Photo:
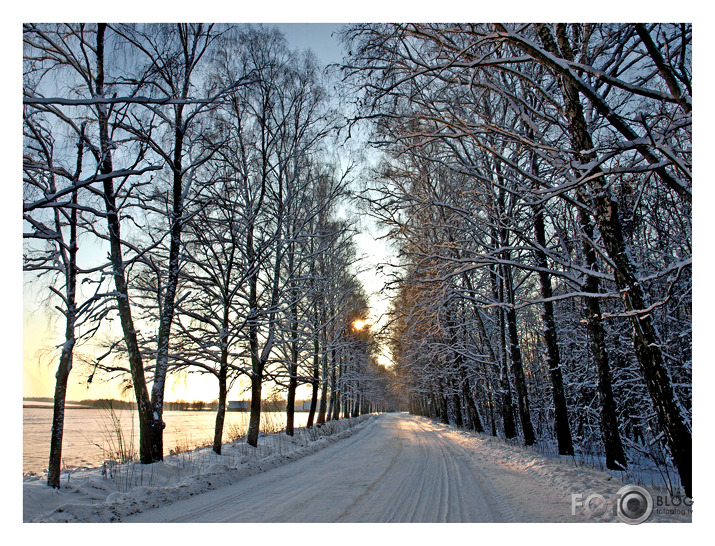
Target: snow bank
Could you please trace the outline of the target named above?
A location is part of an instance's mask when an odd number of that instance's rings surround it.
[[[567,456],[550,458],[524,446],[506,442],[500,439],[432,421],[432,425],[436,430],[440,430],[471,455],[475,463],[486,470],[487,474],[498,490],[507,491],[514,488],[510,486],[510,474],[515,477],[525,478],[562,495],[562,501],[572,505],[572,495],[581,495],[580,499],[584,500],[591,494],[601,495],[609,501],[616,498],[619,490],[626,485],[618,478],[605,472],[588,467]],[[682,499],[675,497],[676,507],[668,506],[673,500],[665,487],[644,483],[654,499],[654,512],[648,521],[659,522],[692,522],[691,510],[682,504]],[[595,522],[620,521],[615,511],[615,504],[611,504],[604,514],[594,514],[577,505],[574,515],[583,520]],[[527,495],[523,495],[522,504],[530,501]],[[658,508],[658,496],[664,505]]]
[[[31,474],[23,476],[23,522],[104,522],[119,521],[125,516],[161,506],[230,484],[241,479],[313,453],[362,429],[370,415],[330,422],[320,427],[296,429],[295,436],[289,437],[284,432],[260,435],[258,447],[254,448],[241,440],[222,446],[222,455],[215,454],[209,446],[165,457],[164,461],[148,465],[136,463],[118,464],[109,461],[101,468],[77,468],[63,472],[61,489],[56,490],[46,485],[46,475]]]

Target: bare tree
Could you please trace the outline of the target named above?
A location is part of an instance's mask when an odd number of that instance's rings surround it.
[[[38,278],[49,274],[48,288],[53,298],[59,302],[56,307],[65,318],[65,332],[57,367],[47,484],[59,489],[61,468],[66,396],[69,376],[72,369],[75,346],[84,338],[90,338],[99,327],[103,317],[108,311],[101,281],[91,278],[92,268],[82,268],[78,263],[79,235],[88,231],[87,222],[83,215],[77,186],[81,178],[85,145],[85,126],[81,125],[76,148],[74,171],[69,171],[56,156],[55,146],[50,130],[42,121],[42,112],[26,110],[24,120],[25,137],[23,162],[24,178],[24,202],[35,201],[39,198],[51,199],[62,189],[69,187],[74,189],[67,197],[30,212],[25,212],[23,216],[27,230],[25,236],[24,271],[37,273]],[[96,284],[94,290],[88,294],[78,293],[78,279],[86,287]]]
[[[687,493],[691,490],[689,416],[682,409],[690,406],[687,387],[682,404],[670,376],[688,377],[688,364],[670,356],[673,345],[658,334],[658,328],[678,324],[686,337],[690,334],[669,302],[675,292],[689,300],[689,221],[679,222],[666,213],[675,234],[669,245],[659,244],[659,256],[644,250],[653,240],[647,229],[661,233],[651,205],[663,211],[690,210],[690,26],[684,25],[459,25],[403,24],[395,25],[353,25],[344,33],[351,52],[344,66],[347,81],[355,86],[358,116],[376,120],[376,142],[402,156],[410,154],[471,177],[491,190],[492,200],[473,199],[483,191],[477,184],[463,187],[457,200],[422,198],[396,184],[378,204],[383,218],[399,227],[399,237],[435,242],[410,223],[409,216],[441,208],[474,226],[464,230],[479,235],[486,220],[488,235],[469,241],[451,241],[461,254],[417,247],[409,264],[418,271],[453,263],[460,275],[475,277],[478,269],[491,268],[492,293],[471,291],[463,295],[480,300],[485,309],[499,306],[499,348],[506,347],[510,356],[525,443],[533,442],[525,384],[539,381],[538,361],[527,357],[528,377],[519,369],[525,349],[531,352],[529,306],[541,305],[559,448],[568,452],[568,421],[560,393],[563,355],[556,353],[557,313],[549,308],[577,297],[584,297],[592,357],[597,365],[602,435],[610,468],[626,466],[610,389],[608,354],[615,345],[602,335],[601,321],[629,322],[634,344],[628,356],[617,346],[618,360],[638,362],[658,423]],[[436,369],[435,387],[443,403],[448,383]],[[580,248],[563,228],[573,229],[583,243]],[[637,235],[633,225],[650,226]],[[438,282],[447,283],[450,274],[438,276]],[[502,382],[502,393],[508,396],[509,384]],[[511,432],[503,410],[506,437]],[[634,187],[640,188],[639,200],[633,198]],[[584,434],[580,417],[578,437]]]

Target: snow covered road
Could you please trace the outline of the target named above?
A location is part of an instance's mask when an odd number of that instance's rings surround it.
[[[301,459],[243,479],[231,485],[124,518],[125,522],[418,522],[583,521],[583,516],[571,516],[570,497],[567,492],[535,480],[532,474],[515,467],[512,460],[499,461],[499,452],[482,456],[472,448],[476,436],[454,430],[426,419],[402,413],[380,415],[370,420],[360,432]]]

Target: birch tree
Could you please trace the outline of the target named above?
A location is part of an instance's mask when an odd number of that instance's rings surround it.
[[[70,125],[76,134],[82,133],[75,121],[81,114],[92,121],[92,136],[86,141],[93,160],[92,175],[75,184],[46,197],[24,205],[25,213],[46,206],[61,197],[84,187],[97,192],[104,210],[93,209],[93,214],[106,219],[107,227],[103,236],[110,248],[110,274],[113,279],[117,308],[123,332],[140,419],[140,456],[143,463],[154,462],[150,432],[154,420],[145,380],[143,364],[129,301],[124,250],[121,228],[120,210],[139,185],[135,178],[149,171],[158,170],[158,166],[142,163],[145,151],[142,145],[135,146],[123,138],[115,125],[110,124],[110,117],[125,115],[127,106],[135,101],[131,97],[120,99],[107,99],[105,67],[106,24],[44,26],[29,24],[24,26],[25,58],[33,66],[30,70],[39,74],[40,82],[32,89],[25,89],[24,103],[35,107],[42,106],[54,116]],[[123,158],[126,168],[114,169],[113,155],[120,144],[124,144],[128,152]],[[69,81],[68,87],[57,87],[50,79],[57,74],[58,81]],[[67,91],[71,93],[70,97],[56,96]]]
[[[62,165],[63,152],[56,149],[50,128],[43,122],[41,112],[26,109],[24,119],[23,193],[24,203],[47,199],[47,205],[24,213],[23,217],[26,230],[23,235],[26,242],[22,269],[36,274],[38,280],[49,276],[48,287],[53,299],[58,301],[56,307],[65,320],[64,342],[60,346],[60,355],[56,375],[47,483],[51,487],[60,488],[60,476],[62,465],[62,444],[65,416],[65,404],[69,377],[73,366],[74,348],[84,339],[91,338],[100,326],[102,319],[108,312],[106,289],[103,282],[94,275],[101,266],[81,266],[78,257],[80,235],[90,232],[80,199],[78,185],[83,174],[83,159],[85,151],[85,124],[80,127],[74,158],[68,153],[67,161],[74,159],[74,164]],[[54,195],[66,188],[72,188],[72,193],[55,202]],[[86,287],[83,292],[79,285]]]

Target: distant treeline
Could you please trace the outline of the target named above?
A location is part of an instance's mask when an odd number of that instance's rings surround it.
[[[86,399],[78,401],[72,400],[67,400],[67,404],[103,409],[111,408],[116,410],[123,409],[135,410],[136,406],[136,402],[130,401],[101,398],[103,399]],[[183,400],[179,400],[174,402],[164,402],[164,409],[170,411],[188,411],[217,410],[218,401],[214,400],[209,402],[199,401],[190,402]],[[271,412],[278,412],[285,411],[286,400],[280,397],[276,398],[273,397],[263,401],[263,410]],[[53,404],[53,398],[47,397],[23,397],[23,403],[33,402]],[[308,411],[302,400],[297,400],[296,403],[295,411]],[[243,408],[230,408],[231,411],[250,411],[249,407]]]
[[[136,409],[136,403],[129,401],[102,398],[104,399],[87,399],[79,401],[68,401],[68,403],[101,409],[128,409],[132,410]],[[211,410],[216,410],[218,402],[215,400],[210,402],[198,401],[189,402],[183,400],[179,400],[174,402],[164,402],[164,409],[170,411],[188,411]],[[44,397],[24,397],[22,402],[42,402],[52,404],[54,398]]]
[[[164,409],[168,411],[185,411],[190,410],[194,411],[207,410],[217,410],[217,401],[205,402],[200,400],[191,402],[183,400],[179,400],[174,402],[164,402]],[[100,408],[127,409],[136,409],[136,403],[132,401],[127,401],[111,399],[98,399],[96,400],[82,400],[80,403],[84,405]]]
[[[23,397],[23,402],[39,402],[54,403],[54,399],[50,397]]]

